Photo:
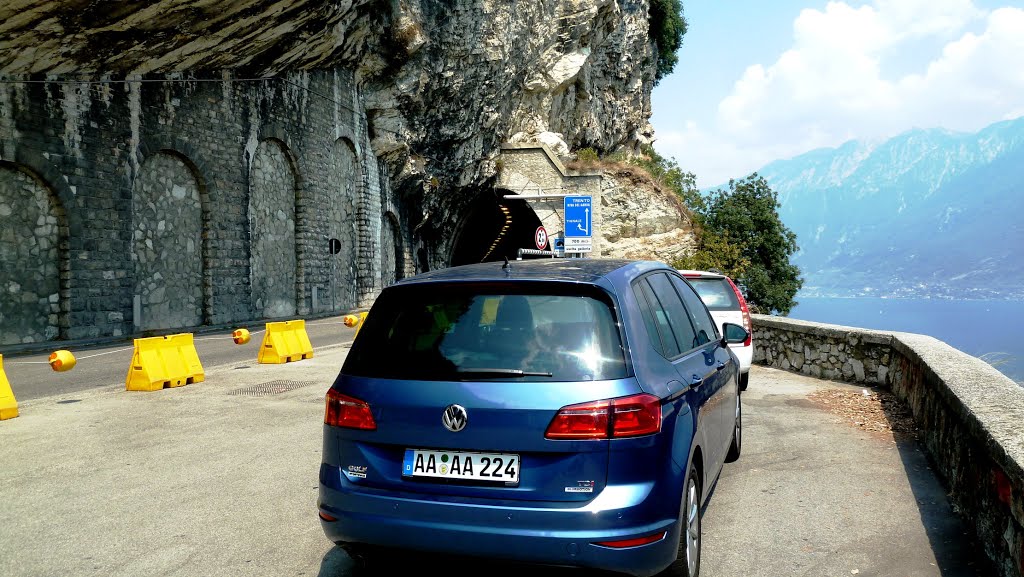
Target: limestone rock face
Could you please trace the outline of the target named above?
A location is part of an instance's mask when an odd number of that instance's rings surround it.
[[[403,1],[394,38],[404,41],[404,59],[389,65],[370,60],[359,65],[374,134],[373,149],[392,169],[392,184],[404,197],[421,197],[423,225],[419,230],[426,243],[443,236],[447,225],[458,220],[459,213],[496,173],[496,161],[501,143],[544,143],[559,155],[588,146],[601,151],[635,151],[652,140],[650,93],[654,83],[655,49],[648,37],[648,0],[544,0],[515,4],[502,0],[452,0],[442,3]]]
[[[604,231],[604,257],[663,261],[668,263],[694,251],[695,245],[694,232],[690,215],[673,193],[661,189],[633,169],[625,168],[605,170],[602,181],[602,227]]]
[[[357,60],[374,36],[372,7],[379,11],[384,3],[367,0],[347,0],[327,2],[320,0],[153,0],[142,2],[95,2],[87,0],[7,0],[0,5],[0,73],[5,74],[139,74],[228,69],[246,69],[260,75],[273,75],[285,70],[329,68],[340,63]]]

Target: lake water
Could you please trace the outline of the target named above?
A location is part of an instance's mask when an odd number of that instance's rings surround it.
[[[968,354],[985,358],[994,366],[1015,381],[1024,382],[1024,310],[1024,302],[1001,300],[964,300],[876,298],[867,297],[845,298],[813,298],[797,296],[798,305],[791,310],[789,318],[871,329],[908,332],[930,335]]]

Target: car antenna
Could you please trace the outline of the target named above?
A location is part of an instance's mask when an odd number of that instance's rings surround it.
[[[507,256],[505,257],[504,258],[504,264],[502,265],[502,269],[505,270],[506,274],[510,274],[512,272],[512,268]]]

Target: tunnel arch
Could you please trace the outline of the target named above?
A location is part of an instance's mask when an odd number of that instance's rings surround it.
[[[457,228],[450,261],[451,266],[493,261],[514,260],[517,256],[519,248],[535,249],[534,235],[541,222],[533,208],[524,200],[503,198],[508,194],[513,194],[509,190],[498,188],[480,192],[470,203]]]

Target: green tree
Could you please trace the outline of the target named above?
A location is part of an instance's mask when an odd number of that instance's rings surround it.
[[[735,279],[743,279],[750,265],[750,260],[744,255],[741,247],[731,243],[727,238],[705,229],[697,232],[697,245],[694,252],[670,263],[676,269],[707,270],[715,269]]]
[[[727,243],[740,248],[743,257],[750,261],[742,275],[737,276],[747,285],[750,299],[762,312],[786,314],[796,305],[794,297],[802,285],[799,268],[789,262],[791,255],[797,250],[796,235],[781,222],[777,210],[779,206],[777,195],[763,178],[754,173],[742,180],[730,180],[728,190],[722,189],[711,192],[704,215],[705,234],[709,232],[724,238]]]
[[[672,72],[678,60],[676,53],[682,44],[683,38],[687,30],[687,25],[680,0],[652,0],[650,5],[649,18],[649,31],[651,39],[657,44],[657,65],[655,77],[655,83]]]

